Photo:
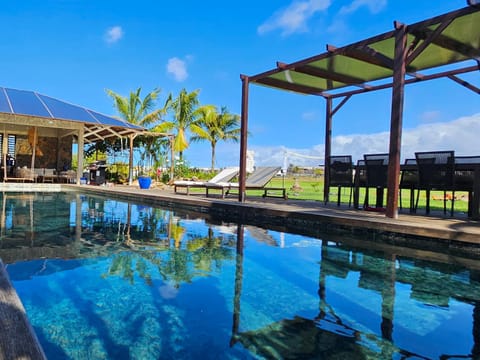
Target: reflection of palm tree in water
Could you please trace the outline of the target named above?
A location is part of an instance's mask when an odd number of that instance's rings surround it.
[[[229,260],[233,259],[233,252],[230,246],[226,247],[222,237],[218,236],[214,236],[213,228],[209,225],[207,237],[198,237],[188,242],[187,249],[193,254],[193,261],[196,269],[209,273],[215,268],[218,269],[221,267],[223,260]]]
[[[180,248],[183,237],[185,233],[185,228],[181,226],[180,221],[179,219],[175,219],[173,215],[170,213],[168,224],[168,240],[173,239],[175,248],[178,249]]]
[[[171,212],[162,212],[160,222],[166,223],[166,227],[160,227],[169,240],[173,246],[162,252],[158,247],[153,250],[146,250],[142,247],[145,243],[133,240],[128,229],[123,245],[127,245],[130,250],[113,255],[112,263],[105,277],[115,275],[121,276],[133,284],[136,275],[144,280],[147,284],[152,285],[152,273],[157,270],[162,279],[172,287],[177,289],[183,282],[191,282],[195,277],[208,275],[214,268],[218,269],[224,260],[233,258],[231,247],[227,248],[229,242],[225,243],[222,237],[215,236],[211,226],[208,230],[207,236],[193,236],[183,249],[181,245],[187,229],[181,225],[180,219],[174,217]],[[143,225],[151,230],[152,226]],[[154,211],[157,216],[161,214]],[[153,222],[158,223],[159,218]],[[157,226],[152,227],[158,230]]]

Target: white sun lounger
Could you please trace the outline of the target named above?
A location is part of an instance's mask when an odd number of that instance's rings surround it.
[[[229,181],[233,179],[237,175],[239,171],[239,167],[229,167],[222,170],[215,176],[211,179],[207,181],[198,181],[180,180],[174,181],[173,186],[174,184],[174,192],[179,193],[178,189],[182,188],[186,189],[186,194],[189,195],[191,188],[206,188],[207,184],[213,185],[217,183],[224,183]]]
[[[247,177],[245,185],[246,185],[246,190],[263,190],[264,192],[263,197],[279,197],[287,199],[286,189],[283,187],[268,187],[266,186],[271,180],[282,169],[279,167],[259,167]],[[225,182],[218,182],[216,183],[206,183],[206,196],[208,197],[210,190],[220,190],[222,199],[232,191],[239,188],[239,183]]]

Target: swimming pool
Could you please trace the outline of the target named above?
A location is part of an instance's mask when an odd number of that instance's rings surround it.
[[[480,266],[478,260],[427,251],[395,247],[380,243],[373,249],[362,245],[362,240],[346,236],[319,239],[295,234],[283,233],[243,224],[210,223],[191,214],[72,192],[63,193],[3,194],[0,239],[0,256],[7,265],[7,271],[26,309],[28,316],[49,359],[238,359],[265,358],[388,359],[457,358],[480,356]]]

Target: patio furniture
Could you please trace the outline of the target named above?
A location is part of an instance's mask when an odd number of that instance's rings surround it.
[[[334,156],[330,156],[327,162],[328,170],[329,187],[337,187],[337,206],[340,206],[341,191],[342,187],[346,187],[350,188],[349,205],[351,205],[352,195],[352,190],[354,187],[353,175],[352,156],[350,155],[338,155]],[[325,203],[327,203],[327,199],[325,199]]]
[[[61,171],[59,175],[58,176],[58,181],[64,183],[75,183],[76,179],[76,171],[72,170],[69,170],[65,171]]]
[[[44,168],[44,173],[42,177],[42,182],[44,183],[48,182],[52,183],[56,182],[57,178],[56,171],[55,169]]]
[[[245,185],[247,190],[264,190],[262,197],[279,197],[287,199],[286,188],[284,187],[268,187],[266,186],[273,178],[276,175],[281,171],[281,167],[258,167],[247,177]],[[211,190],[221,190],[221,197],[223,198],[231,192],[231,190],[239,189],[239,183],[220,182],[216,183],[208,182],[206,185],[206,196],[208,197]]]
[[[375,209],[382,209],[383,205],[383,194],[384,190],[387,186],[387,178],[389,154],[387,153],[382,153],[380,154],[365,154],[364,157],[366,173],[366,193],[364,203],[364,208],[369,210],[369,188],[376,188],[376,202]]]
[[[173,182],[174,188],[174,192],[177,193],[180,188],[186,188],[186,195],[190,195],[190,188],[205,188],[207,183],[209,184],[224,183],[229,181],[233,179],[237,175],[239,171],[239,167],[227,167],[220,171],[218,174],[208,181],[199,181],[181,180],[177,180]]]
[[[454,151],[429,151],[427,152],[416,152],[415,155],[419,172],[417,188],[418,189],[415,210],[418,208],[419,196],[421,190],[426,191],[426,214],[430,214],[430,192],[433,190],[443,191],[444,213],[446,215],[447,191],[452,191],[453,193],[451,197],[451,216],[453,216],[454,208],[454,193],[455,189],[454,182],[455,162],[454,155]]]
[[[418,171],[416,159],[412,158],[413,159],[406,159],[404,164],[401,168],[401,172],[399,186],[399,206],[402,210],[402,189],[409,190],[410,199],[409,200],[409,210],[411,213],[415,211],[415,201],[414,194],[416,187],[418,183]]]
[[[13,182],[35,182],[36,180],[36,175],[34,171],[30,168],[23,166],[24,167],[19,167],[15,168],[12,175],[5,178],[4,177],[4,181]]]
[[[366,186],[366,173],[365,160],[363,159],[359,159],[354,169],[354,192],[353,196],[354,208],[358,210],[359,206],[360,188]]]
[[[455,190],[460,191],[464,191],[468,192],[468,216],[471,217],[473,213],[474,202],[473,202],[475,178],[475,166],[480,168],[480,156],[455,156],[455,169],[454,178]]]

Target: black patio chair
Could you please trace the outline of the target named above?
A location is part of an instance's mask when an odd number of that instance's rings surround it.
[[[415,211],[415,201],[414,194],[416,187],[418,183],[418,169],[416,159],[406,159],[403,168],[401,171],[399,186],[399,192],[400,202],[399,200],[400,209],[402,209],[402,190],[409,190],[410,197],[409,204],[409,210],[411,213]]]
[[[341,195],[341,191],[342,187],[346,187],[350,188],[349,206],[351,206],[352,195],[352,191],[354,186],[353,178],[353,174],[352,155],[342,155],[340,156],[330,156],[327,163],[329,168],[329,187],[337,187],[338,194],[337,195],[337,206],[340,206]]]
[[[383,192],[387,185],[388,162],[389,158],[389,153],[383,153],[381,154],[365,154],[364,157],[366,172],[366,194],[364,203],[364,207],[367,208],[369,207],[369,188],[376,188],[377,194],[376,207],[383,207]]]
[[[452,191],[451,204],[451,216],[453,216],[454,208],[454,193],[455,189],[454,182],[454,165],[455,167],[454,151],[431,151],[427,152],[417,152],[415,153],[418,169],[418,181],[417,188],[418,188],[415,211],[418,209],[419,195],[423,189],[426,193],[426,214],[430,214],[430,192],[433,190],[443,191],[444,213],[446,215],[447,201],[447,191]]]
[[[464,165],[476,165],[480,164],[480,156],[455,156],[455,165],[459,165],[460,169],[455,169],[454,178],[455,190],[468,192],[468,216],[472,216],[472,203],[474,187],[474,171],[473,167],[470,169],[462,169],[461,166]]]

